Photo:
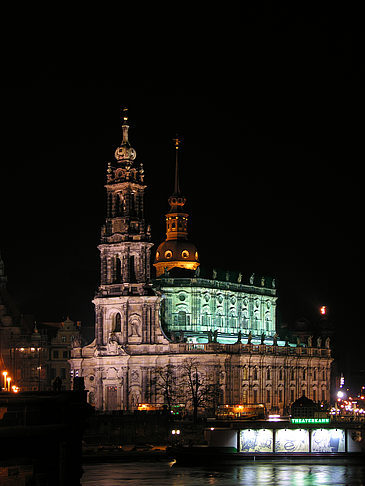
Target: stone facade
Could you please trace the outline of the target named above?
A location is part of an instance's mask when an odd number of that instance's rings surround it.
[[[140,403],[164,403],[166,398],[157,385],[156,377],[159,370],[171,370],[174,385],[180,389],[179,402],[185,394],[187,408],[192,406],[183,371],[187,363],[195,363],[195,380],[216,387],[218,393],[205,407],[213,410],[217,404],[264,403],[268,411],[285,412],[294,400],[303,394],[316,401],[329,401],[329,393],[331,354],[328,340],[324,349],[320,340],[314,347],[312,337],[305,344],[299,340],[294,344],[281,341],[276,333],[275,313],[276,295],[273,281],[262,279],[257,284],[252,276],[249,283],[242,283],[242,276],[235,282],[217,278],[217,274],[210,278],[201,278],[196,264],[191,271],[189,264],[182,269],[191,273],[189,277],[173,276],[175,266],[180,272],[185,256],[176,257],[176,265],[171,265],[164,271],[157,264],[158,278],[152,282],[150,272],[151,247],[150,230],[144,219],[144,174],[142,166],[135,168],[136,153],[129,143],[127,117],[123,124],[123,141],[116,151],[116,163],[108,165],[107,182],[108,211],[100,245],[101,269],[100,286],[93,301],[95,305],[95,340],[87,346],[75,345],[72,351],[71,376],[84,377],[90,403],[100,410],[135,410]],[[187,239],[187,228],[183,227],[178,244]],[[174,197],[181,197],[176,182]],[[161,263],[157,254],[154,262]]]

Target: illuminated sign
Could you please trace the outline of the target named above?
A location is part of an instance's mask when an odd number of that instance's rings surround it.
[[[280,453],[309,452],[309,431],[305,429],[279,429],[276,431],[275,452]]]
[[[255,452],[255,453],[266,452],[273,452],[273,429],[245,429],[240,431],[240,452],[250,453]]]
[[[345,452],[345,431],[341,429],[313,429],[312,432],[312,452]]]
[[[330,422],[330,419],[328,418],[290,418],[291,422],[297,424],[326,424]]]

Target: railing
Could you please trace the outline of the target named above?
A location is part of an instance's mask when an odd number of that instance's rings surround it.
[[[290,346],[276,346],[261,344],[243,344],[239,343],[231,344],[225,344],[217,342],[211,342],[207,343],[171,343],[170,347],[170,351],[179,353],[190,352],[206,352],[238,354],[265,354],[278,355],[295,356],[299,355],[304,356],[317,356],[330,357],[331,353],[330,349],[306,348],[299,346],[294,347]]]

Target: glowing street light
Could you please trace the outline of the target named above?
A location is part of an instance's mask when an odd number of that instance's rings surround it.
[[[327,307],[325,306],[321,306],[320,309],[320,314],[322,315],[326,315],[327,313]]]
[[[11,377],[7,377],[6,382],[7,380],[7,390],[10,391],[10,387]]]
[[[2,373],[4,377],[4,389],[6,389],[7,384],[7,380],[6,378],[8,374],[8,373],[9,372],[5,371]]]

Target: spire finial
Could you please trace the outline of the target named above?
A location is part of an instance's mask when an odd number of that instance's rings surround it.
[[[173,140],[175,143],[176,156],[175,175],[174,194],[180,194],[179,180],[178,163],[178,152],[181,141],[178,137],[177,133],[176,136]]]
[[[128,108],[124,107],[122,110],[123,125],[126,125],[128,120]]]

